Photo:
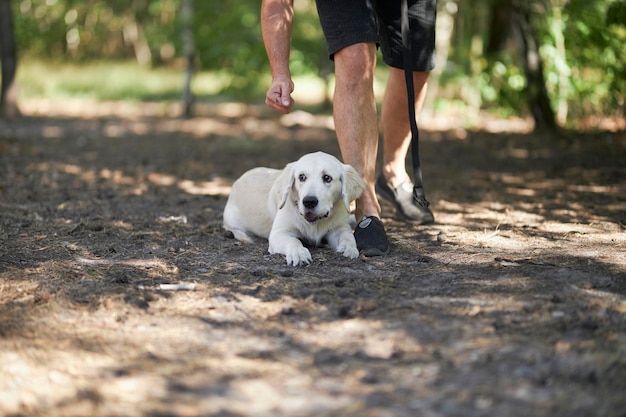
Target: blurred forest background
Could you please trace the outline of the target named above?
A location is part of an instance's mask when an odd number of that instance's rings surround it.
[[[18,114],[20,100],[36,97],[53,99],[86,98],[101,100],[180,100],[184,95],[189,112],[193,101],[231,99],[250,102],[262,102],[269,80],[269,69],[261,37],[259,19],[260,0],[216,1],[167,0],[0,0],[0,28],[2,55],[2,91],[3,115]],[[607,125],[623,129],[626,109],[626,2],[617,0],[478,0],[470,2],[439,0],[437,36],[438,64],[432,78],[427,108],[434,113],[454,110],[469,115],[485,111],[503,118],[512,116],[533,117],[537,129],[572,128],[598,128],[605,120],[613,121]],[[332,86],[332,64],[328,59],[313,0],[295,0],[296,11],[291,64],[297,87],[310,92],[310,104],[319,105],[318,111],[327,108]],[[385,68],[380,64],[379,77],[384,84]]]

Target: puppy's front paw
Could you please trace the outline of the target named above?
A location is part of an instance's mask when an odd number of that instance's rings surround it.
[[[286,252],[286,260],[287,264],[292,266],[307,265],[312,262],[312,257],[309,250],[307,248],[300,246],[302,247],[298,248]]]
[[[344,241],[339,244],[336,250],[344,256],[351,259],[354,259],[359,257],[359,252],[357,248],[356,244],[353,240],[352,242],[347,241],[349,242]]]

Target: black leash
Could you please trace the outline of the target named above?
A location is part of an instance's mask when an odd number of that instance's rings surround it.
[[[403,46],[404,72],[407,89],[408,99],[408,112],[411,131],[411,153],[413,166],[414,180],[413,198],[416,204],[422,207],[427,207],[431,204],[426,200],[423,184],[422,174],[419,156],[419,132],[416,119],[415,102],[415,97],[412,66],[413,61],[412,54],[410,30],[410,24],[407,0],[402,0],[401,5],[401,27]]]

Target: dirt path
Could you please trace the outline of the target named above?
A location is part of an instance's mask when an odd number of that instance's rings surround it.
[[[309,151],[322,150],[338,155],[335,139],[324,118],[306,119],[311,127],[286,127],[263,114],[223,108],[209,117],[188,120],[132,114],[126,117],[68,118],[31,118],[17,122],[0,121],[0,416],[357,416],[361,417],[448,416],[626,416],[626,138],[624,133],[566,134],[560,138],[524,134],[452,131],[424,131],[422,149],[427,190],[438,224],[412,228],[397,220],[390,205],[384,205],[384,221],[394,246],[386,258],[349,261],[325,248],[314,249],[311,267],[287,268],[282,257],[267,255],[265,246],[245,246],[225,236],[220,224],[230,182],[247,169],[259,165],[279,167]],[[177,292],[166,284],[183,284]]]

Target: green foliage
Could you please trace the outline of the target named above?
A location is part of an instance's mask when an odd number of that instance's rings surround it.
[[[15,10],[18,49],[22,56],[58,60],[70,59],[79,62],[108,59],[118,60],[138,57],[136,47],[146,46],[150,53],[151,65],[174,64],[182,54],[179,14],[180,0],[135,0],[131,1],[77,0],[21,0]],[[193,25],[198,69],[216,72],[222,71],[229,72],[222,90],[247,98],[261,94],[267,83],[268,66],[259,23],[260,4],[259,0],[243,0],[235,2],[215,1],[196,1]],[[293,36],[294,47],[292,61],[294,75],[309,74],[317,71],[324,46],[313,2],[297,1],[298,10]]]
[[[600,116],[605,115],[623,117],[626,109],[626,64],[623,52],[626,41],[626,5],[625,1],[601,0],[591,2],[584,0],[532,0],[530,9],[534,28],[538,36],[547,86],[554,108],[559,100],[564,99],[569,109],[569,120],[575,120],[589,115]],[[497,112],[502,115],[523,114],[526,103],[525,93],[526,80],[521,67],[517,39],[513,33],[508,33],[507,49],[488,56],[484,55],[482,47],[475,48],[488,42],[488,21],[485,17],[489,7],[499,0],[492,0],[471,3],[459,3],[459,12],[455,20],[455,33],[447,66],[441,77],[441,84],[453,84],[457,89],[444,89],[445,98],[450,101],[460,99],[470,107],[478,106]],[[558,49],[558,39],[564,40],[565,52],[561,53]]]
[[[136,16],[135,7],[140,5],[140,1],[131,2],[133,7],[129,7],[128,2],[119,0],[111,1],[47,0],[20,0],[16,12],[16,35],[19,51],[24,55],[57,59],[69,57],[79,60],[87,60],[97,58],[120,58],[132,56],[132,45],[124,39],[124,30],[134,18],[140,20],[151,16]]]
[[[480,79],[481,81],[480,89],[485,108],[497,109],[501,112],[508,115],[519,114],[519,109],[524,107],[524,98],[522,93],[526,87],[526,80],[521,68],[508,60],[504,56],[499,60],[491,61]]]
[[[117,62],[133,60],[152,68],[167,67],[180,68],[183,63],[179,15],[180,0],[19,0],[14,3],[19,58],[81,63],[108,60]],[[626,39],[626,6],[624,0],[530,0],[533,22],[541,43],[540,52],[544,59],[547,87],[554,103],[566,99],[571,117],[578,118],[593,114],[622,116],[626,107],[626,66],[623,49]],[[489,36],[489,18],[496,3],[509,0],[482,0],[470,3],[457,0],[440,0],[440,8],[451,2],[458,3],[458,12],[454,17],[454,31],[447,68],[441,75],[441,97],[451,103],[463,103],[474,108],[486,108],[504,115],[523,113],[525,106],[525,77],[520,67],[519,54],[514,37],[510,34],[506,49],[488,57],[484,52]],[[262,97],[269,81],[269,68],[262,40],[259,20],[260,0],[218,1],[195,0],[193,27],[196,46],[197,70],[209,72],[221,83],[211,86],[212,93],[224,93],[246,99]],[[325,76],[331,69],[313,0],[295,0],[296,9],[291,66],[294,76],[304,75]],[[76,78],[74,87],[64,86],[65,95],[73,88],[78,95],[89,95],[90,83]],[[113,89],[123,77],[112,70],[112,74],[102,74]],[[559,39],[564,40],[565,53],[559,49]]]
[[[197,7],[194,24],[199,61],[202,69],[217,71],[227,70],[232,78],[227,88],[245,97],[263,95],[267,85],[268,65],[260,27],[260,6],[258,0],[233,2],[212,2],[212,7]],[[297,10],[294,25],[291,64],[293,76],[315,73],[318,69],[320,52],[323,48],[321,33],[315,12],[309,5],[313,3],[306,3]]]
[[[64,63],[27,59],[22,62],[17,76],[21,95],[26,98],[41,97],[56,99],[82,98],[100,100],[160,101],[165,100],[176,100],[180,98],[183,81],[180,71],[174,68],[146,68],[130,62],[103,61],[84,63]],[[194,77],[193,89],[200,96],[207,97],[218,93],[225,81],[220,74],[201,72]]]
[[[266,66],[264,59],[265,54],[259,24],[258,5],[251,2],[210,2],[210,7],[196,8],[194,27],[196,46],[200,67],[209,70],[226,70],[234,76],[228,87],[237,91],[245,91],[257,84],[263,73]]]
[[[587,114],[623,114],[625,104],[624,99],[626,92],[626,61],[624,57],[624,45],[626,41],[626,20],[618,18],[624,15],[625,2],[609,2],[605,1],[591,2],[583,0],[571,0],[565,8],[568,18],[565,30],[566,47],[568,62],[572,63],[572,101],[581,105],[575,109],[578,117]]]

